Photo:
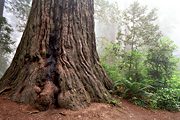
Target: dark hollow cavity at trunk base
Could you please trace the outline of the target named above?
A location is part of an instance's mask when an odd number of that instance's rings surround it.
[[[93,18],[94,10],[93,6],[94,0],[33,0],[31,11],[26,28],[23,34],[22,38],[12,62],[10,66],[0,81],[0,94],[8,96],[13,100],[19,102],[32,105],[43,111],[53,107],[59,107],[71,109],[78,109],[86,107],[92,102],[105,102],[110,99],[110,95],[108,91],[112,88],[112,81],[107,76],[100,64],[98,55],[96,49],[94,26],[94,16]]]

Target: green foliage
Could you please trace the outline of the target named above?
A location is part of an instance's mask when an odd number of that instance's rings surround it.
[[[123,97],[124,98],[129,100],[138,105],[146,107],[157,108],[176,111],[179,110],[179,97],[180,79],[180,75],[176,72],[177,64],[178,60],[174,57],[173,52],[176,48],[174,44],[170,39],[166,37],[162,37],[162,35],[157,24],[154,23],[157,18],[155,14],[155,10],[153,10],[149,13],[147,13],[146,7],[142,7],[136,2],[129,7],[129,8],[125,10],[123,14],[123,18],[122,22],[118,36],[118,43],[109,43],[105,45],[107,46],[104,50],[104,52],[101,57],[101,62],[105,69],[107,73],[114,82],[114,93]]]
[[[157,40],[161,38],[162,36],[161,31],[160,33],[159,27],[156,23],[157,18],[156,13],[156,9],[152,9],[149,13],[148,10],[146,6],[142,6],[137,2],[135,2],[132,4],[124,11],[123,12],[121,21],[122,21],[120,25],[119,26],[118,39],[119,43],[123,45],[125,50],[127,51],[128,50],[132,51],[134,50],[146,48],[150,46],[154,46],[156,44]]]
[[[10,35],[12,31],[12,29],[10,25],[9,25],[4,17],[0,17],[0,31],[1,29],[0,38],[0,46],[1,54],[10,53],[12,52],[12,50],[10,46],[11,45],[15,43],[11,40],[11,39]]]
[[[156,108],[165,109],[171,111],[180,111],[180,73],[179,71],[175,71],[172,76],[171,79],[167,80],[168,87],[167,88],[163,88],[157,91],[153,98],[151,99],[153,99],[152,104],[154,104],[155,102]]]
[[[161,109],[165,109],[171,111],[180,111],[180,89],[168,88],[164,88],[162,89],[157,91],[153,98],[152,97],[153,101],[152,100],[153,104],[156,104],[156,107]],[[152,107],[154,107],[153,105]]]
[[[119,102],[115,99],[111,99],[109,102],[109,104],[112,104],[114,106],[118,106]]]
[[[147,107],[157,108],[171,110],[179,110],[180,106],[180,73],[176,71],[175,72],[177,60],[173,55],[173,51],[175,50],[174,44],[167,38],[162,38],[162,34],[156,21],[157,20],[156,9],[148,10],[146,6],[142,6],[137,2],[135,2],[131,5],[125,11],[121,12],[116,3],[112,4],[106,0],[95,0],[95,18],[101,22],[114,23],[119,24],[118,27],[119,29],[117,37],[118,43],[111,43],[105,42],[106,49],[103,49],[104,52],[101,57],[101,62],[106,71],[109,76],[114,82],[114,87],[115,93],[135,103],[135,104]],[[9,0],[10,6],[7,6],[11,12],[13,12],[19,20],[19,27],[21,32],[24,29],[30,10],[32,0]],[[9,46],[12,42],[7,34],[12,30],[5,26],[1,28],[6,31],[4,35],[1,39],[0,47],[3,52],[0,53],[7,53],[11,52],[10,46]],[[118,102],[113,99],[108,102],[114,105]],[[0,61],[0,64],[6,65],[5,64]],[[7,60],[4,56],[3,61]],[[8,22],[4,21],[3,24]],[[1,76],[1,69],[0,74]]]
[[[12,29],[10,25],[9,25],[4,17],[1,17],[0,20],[0,31],[1,29],[0,34],[0,76],[1,78],[6,69],[8,65],[8,60],[7,55],[11,53],[12,51],[11,45],[15,44],[14,43],[14,41],[12,41],[10,35],[12,31]]]
[[[130,51],[124,52],[123,53],[121,56],[121,65],[118,66],[120,66],[119,68],[121,69],[121,73],[123,73],[123,76],[128,80],[140,81],[144,79],[144,75],[146,72],[143,62],[145,58],[144,59],[144,54],[142,52],[135,50],[134,51]]]
[[[143,106],[148,106],[149,102],[149,99],[152,97],[153,93],[149,92],[149,89],[153,88],[152,87],[152,86],[147,84],[143,81],[139,82],[136,82],[132,80],[127,80],[123,79],[123,80],[116,81],[115,84],[115,88],[116,94],[117,94],[121,96],[126,99],[128,99],[138,105]]]
[[[176,89],[179,89],[180,87],[180,71],[174,71],[173,76],[172,74],[171,80],[170,78],[167,82],[169,87]]]
[[[118,73],[120,73],[120,72],[118,67],[116,67],[120,65],[118,65],[119,63],[119,58],[118,58],[116,53],[119,53],[116,51],[119,51],[121,49],[119,45],[112,43],[106,41],[106,45],[104,46],[108,46],[104,49],[105,53],[104,51],[103,54],[101,56],[101,63],[102,65],[105,69],[108,75],[114,82],[117,81],[122,78],[122,75]]]
[[[108,63],[113,65],[114,64],[118,64],[119,61],[117,61],[121,58],[118,58],[122,56],[120,56],[121,52],[121,48],[122,50],[121,46],[118,45],[118,44],[110,42],[106,40],[101,40],[104,42],[102,43],[101,44],[106,47],[103,48],[103,53],[101,53],[101,62],[106,63]]]
[[[111,79],[114,81],[116,81],[122,78],[122,77],[119,73],[119,71],[117,67],[115,66],[117,65],[109,65],[104,63],[104,65],[102,62],[102,66],[105,68],[106,72],[110,78]]]
[[[6,55],[4,55],[0,54],[0,78],[1,78],[3,74],[4,74],[6,69],[7,69],[8,63],[8,59]]]
[[[163,88],[168,87],[168,80],[172,78],[173,72],[175,71],[177,63],[177,59],[174,57],[173,52],[175,49],[176,48],[172,41],[167,38],[163,38],[159,40],[159,42],[155,45],[157,46],[152,47],[148,50],[146,63],[148,75],[150,79],[154,80],[154,85],[153,85],[156,89],[157,90]]]
[[[148,69],[146,58],[148,57],[147,54],[133,53],[133,59],[132,59],[134,63],[138,62],[138,69],[135,69],[131,68],[132,70],[129,71],[129,62],[127,58],[126,57],[125,61],[123,57],[116,56],[117,49],[120,50],[120,49],[121,48],[114,44],[109,44],[109,45],[105,51],[106,51],[105,56],[101,58],[102,64],[110,78],[114,81],[114,93],[124,98],[129,100],[138,105],[145,107],[157,108],[164,109],[172,111],[177,111],[179,110],[180,96],[180,76],[179,72],[174,72],[173,73],[174,69],[172,69],[172,74],[171,78],[167,80],[167,85],[162,88],[162,85],[156,84],[158,83],[155,84],[153,77],[150,77],[148,72],[147,72],[149,68]],[[159,79],[160,83],[164,79]],[[114,61],[116,62],[110,62],[112,61],[110,60]],[[132,66],[134,65],[133,63]],[[174,65],[176,64],[171,64]],[[164,77],[167,75],[163,76]]]

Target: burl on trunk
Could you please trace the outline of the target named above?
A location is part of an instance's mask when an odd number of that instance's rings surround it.
[[[28,22],[20,43],[18,47],[14,58],[10,66],[0,81],[0,88],[1,94],[7,95],[15,101],[30,104],[42,110],[46,110],[50,107],[57,106],[65,108],[76,109],[83,108],[89,105],[90,102],[102,102],[107,101],[110,97],[108,90],[112,88],[112,83],[107,76],[100,64],[96,49],[94,26],[94,11],[93,0],[33,0],[32,6]]]

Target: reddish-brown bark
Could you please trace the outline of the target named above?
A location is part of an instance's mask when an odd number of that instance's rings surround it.
[[[41,110],[45,110],[53,106],[58,106],[66,108],[75,109],[86,107],[91,101],[102,102],[107,101],[110,96],[107,89],[111,89],[112,84],[100,64],[96,49],[94,26],[94,20],[93,13],[94,15],[93,0],[33,0],[32,6],[28,22],[20,43],[18,47],[14,58],[9,68],[0,81],[0,91],[3,90],[2,94],[9,95],[13,100],[34,105]],[[4,89],[8,87],[8,90]]]

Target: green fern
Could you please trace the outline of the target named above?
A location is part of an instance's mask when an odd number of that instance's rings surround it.
[[[139,105],[144,106],[146,106],[147,103],[148,105],[149,99],[152,95],[153,97],[153,93],[149,92],[153,87],[151,85],[145,84],[142,82],[140,82],[142,83],[128,80],[118,80],[120,81],[116,81],[114,86],[116,93],[117,93],[123,97],[123,98],[128,99],[134,102]]]

